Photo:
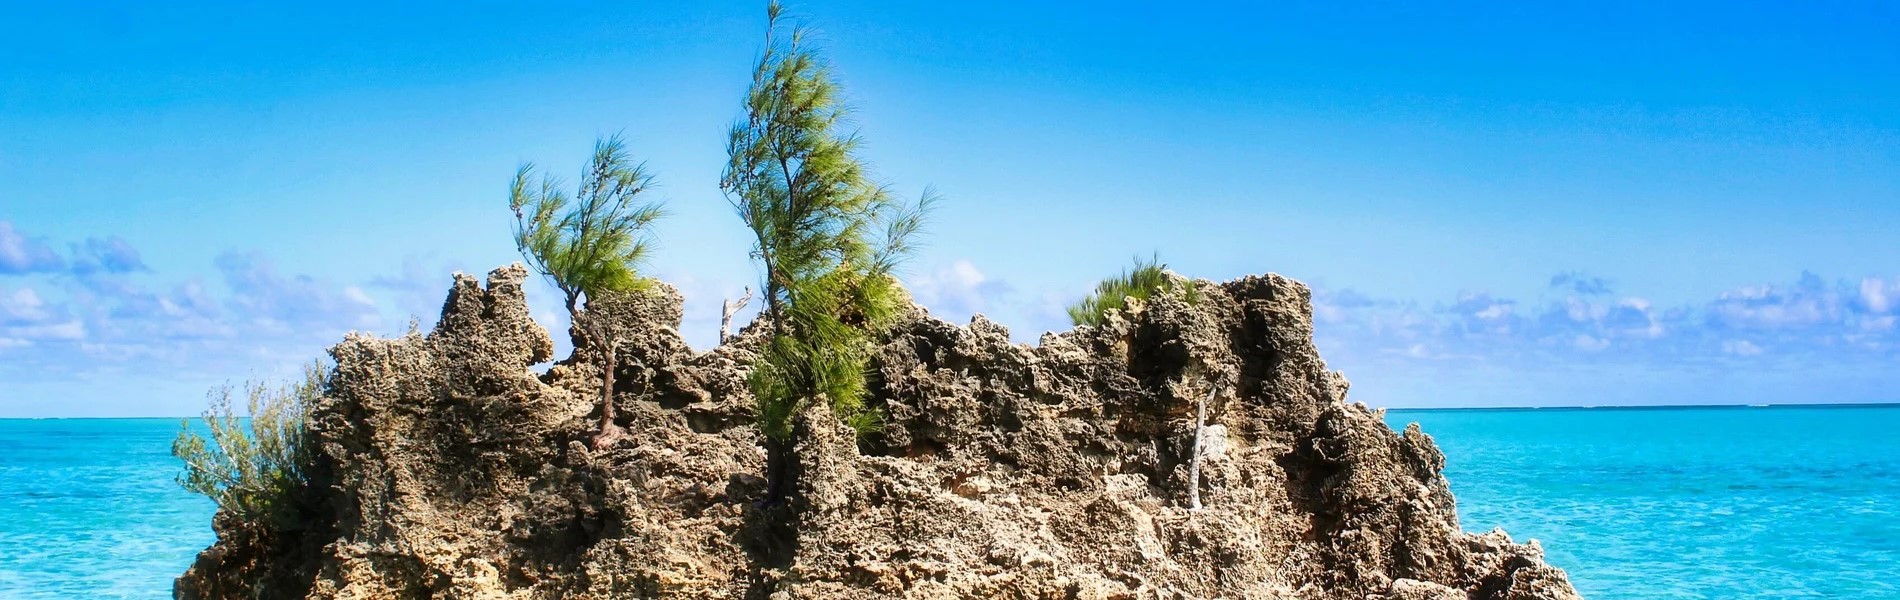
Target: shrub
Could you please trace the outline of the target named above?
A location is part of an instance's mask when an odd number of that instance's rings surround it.
[[[267,520],[280,525],[294,514],[296,497],[309,484],[308,473],[312,451],[305,424],[306,410],[323,392],[327,384],[327,371],[318,361],[306,366],[302,380],[277,387],[254,379],[243,386],[247,416],[238,416],[232,406],[235,390],[227,384],[208,393],[210,404],[200,420],[209,437],[201,436],[188,418],[172,444],[172,454],[184,462],[184,469],[176,479],[184,489],[210,497],[221,509],[247,521]]]
[[[1166,265],[1159,263],[1158,256],[1151,255],[1147,260],[1136,257],[1133,269],[1125,271],[1118,276],[1105,279],[1097,285],[1095,292],[1070,306],[1067,311],[1074,325],[1099,326],[1108,312],[1126,309],[1126,299],[1131,297],[1144,302],[1152,298],[1157,292],[1168,293],[1182,292],[1185,300],[1191,304],[1199,301],[1198,291],[1191,285],[1179,283],[1168,275]]]

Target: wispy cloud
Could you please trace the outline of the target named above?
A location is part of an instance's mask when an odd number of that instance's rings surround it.
[[[441,309],[445,291],[453,282],[452,274],[456,272],[472,272],[465,264],[455,261],[433,259],[423,256],[408,256],[403,259],[397,271],[373,276],[361,290],[362,294],[376,303],[390,308],[397,316],[417,319],[424,328],[430,326]],[[537,277],[530,286],[540,283]]]
[[[139,252],[118,235],[105,238],[89,238],[82,244],[74,244],[71,270],[76,274],[85,275],[96,273],[127,273],[150,270],[143,262]]]
[[[334,285],[302,275],[280,275],[272,264],[258,253],[226,252],[213,261],[233,294],[225,303],[231,308],[231,314],[261,333],[280,333],[305,330],[314,323],[363,329],[370,329],[381,325],[380,314],[375,305],[360,289]]]
[[[1371,357],[1388,358],[1453,356],[1505,366],[1557,365],[1578,362],[1677,367],[1692,365],[1743,368],[1747,363],[1886,360],[1900,347],[1900,333],[1895,327],[1894,281],[1876,277],[1829,281],[1809,272],[1791,282],[1744,286],[1720,293],[1706,302],[1664,307],[1640,296],[1615,294],[1603,279],[1568,273],[1551,278],[1551,288],[1561,292],[1560,297],[1523,300],[1499,298],[1484,292],[1465,293],[1451,301],[1428,306],[1413,301],[1375,300],[1350,290],[1315,292],[1316,325],[1324,347],[1345,352],[1335,360],[1356,361]]]
[[[1347,370],[1387,395],[1491,382],[1499,402],[1518,402],[1507,384],[1526,373],[1544,373],[1539,386],[1648,377],[1646,385],[1675,384],[1654,374],[1693,372],[1712,380],[1762,373],[1811,373],[1814,368],[1847,365],[1857,373],[1888,373],[1900,366],[1900,279],[1875,276],[1837,280],[1806,272],[1788,281],[1740,285],[1699,302],[1662,305],[1594,276],[1573,272],[1550,277],[1545,293],[1523,298],[1476,290],[1441,299],[1379,297],[1349,288],[1316,288],[1312,296],[1317,338],[1330,366]],[[118,237],[90,238],[62,256],[54,244],[0,223],[0,270],[0,322],[0,382],[42,386],[64,381],[140,381],[186,373],[215,381],[292,365],[316,355],[351,329],[396,334],[411,314],[427,325],[438,312],[451,267],[411,257],[394,270],[357,282],[337,282],[279,270],[265,253],[231,251],[213,259],[209,277],[170,278],[147,267],[135,247]],[[1011,327],[1019,341],[1033,341],[1041,331],[1067,328],[1063,307],[1087,290],[1023,289],[961,258],[926,270],[905,282],[915,298],[943,319],[962,322],[978,312]],[[745,282],[661,273],[687,297],[681,331],[699,348],[714,344],[722,300],[738,297]],[[539,321],[557,334],[567,326],[552,292],[536,279],[528,291]],[[735,326],[748,322],[760,304],[756,301],[736,318]],[[1868,376],[1859,376],[1864,385],[1883,385]]]
[[[139,252],[120,236],[95,237],[70,245],[70,257],[61,255],[52,244],[42,237],[28,235],[20,231],[9,221],[0,221],[0,275],[69,274],[84,276],[99,274],[119,274],[150,270],[143,261]]]
[[[906,284],[916,301],[947,320],[966,321],[976,314],[983,313],[1012,300],[1014,288],[1006,282],[992,278],[966,259],[958,260],[907,280]]]
[[[10,274],[22,276],[0,287],[0,380],[23,384],[115,378],[165,378],[188,372],[222,379],[315,357],[349,330],[378,330],[386,327],[378,305],[362,288],[280,272],[260,253],[227,252],[213,262],[218,281],[210,285],[196,278],[166,282],[145,265],[137,249],[120,237],[93,238],[73,245],[70,259],[56,255],[50,242],[22,234],[0,221],[0,241]]]
[[[0,221],[0,275],[15,275],[51,272],[63,270],[66,264],[63,258],[42,238],[30,237],[18,231],[10,221]]]
[[[1549,282],[1549,288],[1587,296],[1612,294],[1609,280],[1598,277],[1593,277],[1577,271],[1572,271],[1554,275]]]
[[[0,348],[22,348],[48,343],[76,341],[85,339],[86,331],[84,323],[74,317],[63,307],[51,305],[32,288],[21,288],[9,290],[0,287]]]

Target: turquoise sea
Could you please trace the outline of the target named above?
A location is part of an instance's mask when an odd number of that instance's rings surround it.
[[[1396,428],[1416,420],[1447,455],[1447,473],[1465,530],[1503,528],[1516,539],[1535,538],[1543,544],[1549,561],[1567,571],[1581,594],[1590,599],[1671,599],[1900,598],[1900,433],[1900,406],[1389,411],[1387,421]]]
[[[1569,571],[1581,593],[1592,599],[1732,598],[1900,598],[1900,423],[1900,407],[1474,410],[1390,411],[1387,418],[1395,428],[1417,420],[1449,456],[1447,470],[1466,530],[1504,527],[1516,537],[1542,540],[1551,562]],[[177,420],[0,420],[0,598],[168,598],[170,581],[210,539],[210,502],[179,490],[171,480],[177,466],[167,453]]]
[[[187,493],[172,480],[179,466],[169,453],[171,440],[180,428],[179,419],[70,419],[24,420],[0,419],[0,599],[170,598],[170,580],[189,566],[197,552],[213,540],[209,522],[214,509],[210,500]]]

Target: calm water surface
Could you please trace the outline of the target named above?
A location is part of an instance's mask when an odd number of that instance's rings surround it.
[[[1900,598],[1900,407],[1394,411],[1387,418],[1395,428],[1417,420],[1449,456],[1447,470],[1466,530],[1505,527],[1515,538],[1542,540],[1550,561],[1568,571],[1584,596],[1595,599],[1710,598]],[[170,582],[211,539],[209,501],[183,492],[171,480],[178,466],[168,453],[177,420],[0,420],[0,598],[169,598]]]
[[[1465,530],[1504,528],[1517,539],[1540,539],[1550,562],[1567,570],[1580,593],[1592,599],[1900,598],[1900,433],[1900,406],[1870,407],[1390,411],[1387,421],[1396,428],[1416,420],[1447,454],[1447,471]]]
[[[210,500],[184,492],[173,480],[179,464],[169,455],[169,446],[180,425],[177,419],[81,419],[73,420],[0,420],[0,598],[170,598],[170,583],[213,538],[209,522],[214,509]]]

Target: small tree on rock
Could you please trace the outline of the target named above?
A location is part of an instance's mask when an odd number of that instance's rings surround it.
[[[756,237],[752,253],[762,270],[762,308],[771,336],[749,377],[768,451],[768,502],[782,500],[790,486],[793,417],[810,402],[825,401],[835,415],[863,435],[881,426],[880,413],[864,404],[872,332],[889,322],[908,301],[891,272],[912,249],[912,241],[934,199],[928,191],[916,205],[900,204],[886,187],[873,181],[855,154],[860,138],[844,130],[847,113],[827,63],[808,42],[806,29],[782,25],[782,7],[775,1],[768,6],[767,36],[744,101],[745,116],[732,127],[728,142],[729,161],[720,188]]]
[[[600,402],[601,420],[592,444],[596,449],[609,447],[625,433],[614,421],[613,389],[616,360],[614,332],[584,304],[610,293],[639,291],[648,284],[636,271],[650,249],[651,225],[664,214],[660,204],[643,198],[654,182],[642,164],[633,163],[618,136],[599,141],[576,193],[571,197],[561,190],[562,182],[548,175],[537,176],[533,164],[521,166],[512,183],[510,206],[516,218],[514,235],[517,246],[532,268],[563,294],[564,305],[585,342],[596,352],[601,375]]]

